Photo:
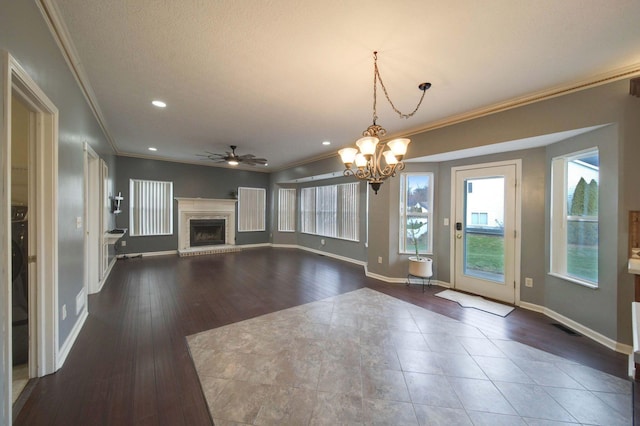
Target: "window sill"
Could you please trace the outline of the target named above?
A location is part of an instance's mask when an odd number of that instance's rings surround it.
[[[594,283],[578,279],[579,278],[572,277],[565,275],[553,272],[549,272],[548,275],[556,277],[572,283],[576,284],[592,289],[597,289],[599,288],[597,283]]]

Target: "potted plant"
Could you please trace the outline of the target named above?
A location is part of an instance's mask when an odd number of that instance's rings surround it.
[[[421,257],[419,252],[418,239],[420,233],[420,229],[428,223],[417,220],[410,220],[407,225],[407,230],[410,238],[414,246],[416,256],[409,257],[409,275],[426,278],[432,276],[432,259],[425,257]]]

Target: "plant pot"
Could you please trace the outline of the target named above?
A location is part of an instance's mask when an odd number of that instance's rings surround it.
[[[413,256],[409,258],[409,274],[418,277],[422,277],[427,278],[433,276],[432,265],[433,262],[431,258],[423,257],[418,258],[418,257]]]

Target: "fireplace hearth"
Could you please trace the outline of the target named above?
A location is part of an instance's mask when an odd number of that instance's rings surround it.
[[[225,219],[193,219],[189,221],[190,233],[190,246],[195,247],[217,245],[225,245]]]

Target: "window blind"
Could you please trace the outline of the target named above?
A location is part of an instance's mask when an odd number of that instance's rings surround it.
[[[266,231],[266,190],[262,188],[256,188],[238,187],[238,232],[243,232]]]
[[[280,188],[278,193],[279,197],[278,206],[278,230],[281,232],[295,232],[295,223],[296,201],[296,188]]]
[[[358,207],[359,187],[357,182],[354,183],[303,188],[301,192],[301,232],[330,237],[355,241],[359,240],[359,211]]]
[[[173,234],[173,191],[172,182],[168,182],[134,179],[130,179],[130,236],[139,236],[168,235]]]

